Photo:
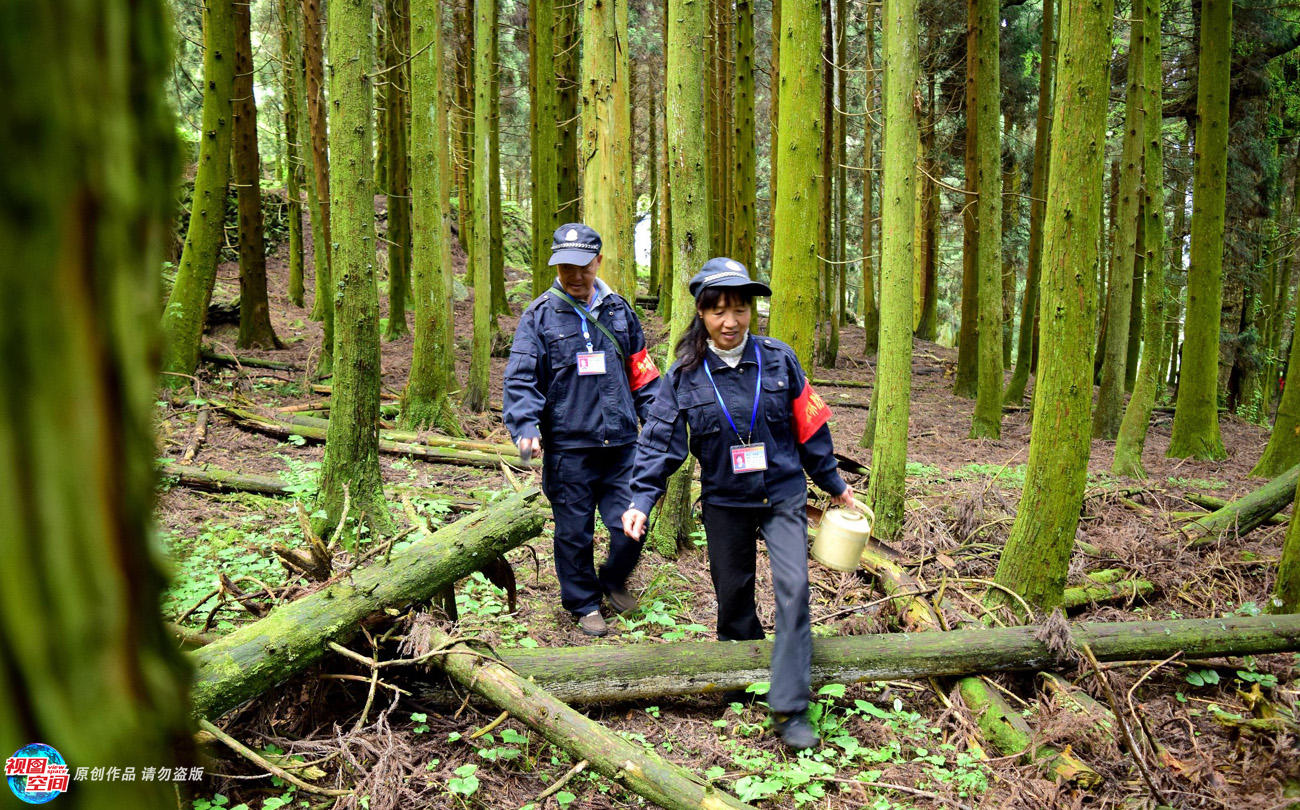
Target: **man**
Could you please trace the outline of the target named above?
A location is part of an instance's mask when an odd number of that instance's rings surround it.
[[[557,282],[526,309],[517,327],[504,381],[504,422],[523,457],[543,457],[543,489],[553,506],[555,563],[563,604],[587,636],[605,636],[608,628],[599,610],[604,596],[616,612],[624,615],[637,607],[637,599],[626,589],[626,581],[639,559],[642,543],[625,535],[620,517],[630,497],[630,481],[640,418],[643,423],[659,386],[659,372],[647,354],[641,324],[628,302],[597,277],[602,260],[600,235],[586,225],[572,222],[555,230],[549,264],[557,269]],[[598,573],[593,566],[594,514],[597,506],[610,535],[609,555]]]

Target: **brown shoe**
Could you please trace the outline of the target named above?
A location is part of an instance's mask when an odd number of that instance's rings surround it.
[[[622,587],[610,589],[606,595],[609,603],[614,610],[621,615],[627,615],[636,610],[639,605],[638,598]]]
[[[579,618],[577,623],[581,631],[588,636],[597,637],[603,637],[607,635],[608,631],[607,625],[599,610],[594,610],[589,613]]]

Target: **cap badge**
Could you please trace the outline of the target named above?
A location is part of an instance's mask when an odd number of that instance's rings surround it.
[[[578,233],[576,229],[571,229],[566,232],[565,238],[566,241],[576,241],[578,238]]]
[[[734,260],[728,260],[725,264],[725,266],[728,270],[740,272],[744,269],[741,264]]]

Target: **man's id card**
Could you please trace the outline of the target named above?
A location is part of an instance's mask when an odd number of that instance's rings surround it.
[[[764,443],[758,443],[750,445],[737,445],[730,448],[733,473],[737,474],[763,471],[767,469],[767,464]]]
[[[606,374],[606,360],[604,351],[597,352],[580,352],[576,354],[578,371],[579,376],[602,375]]]

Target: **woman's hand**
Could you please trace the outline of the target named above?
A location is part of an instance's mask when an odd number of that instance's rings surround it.
[[[840,495],[831,497],[832,503],[838,506],[849,508],[853,508],[855,504],[854,499],[854,491],[852,487],[846,485],[846,489]]]
[[[639,540],[644,532],[647,519],[647,515],[639,510],[634,508],[630,508],[624,512],[622,519],[623,530],[627,536],[634,540]]]

